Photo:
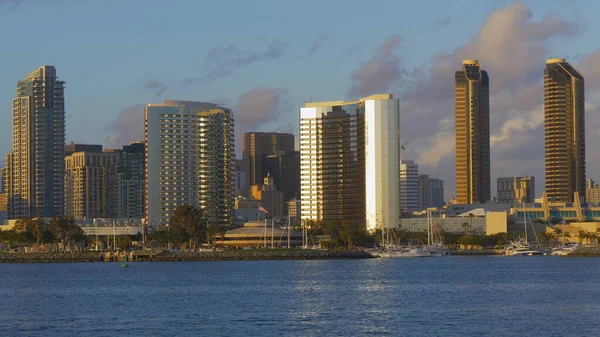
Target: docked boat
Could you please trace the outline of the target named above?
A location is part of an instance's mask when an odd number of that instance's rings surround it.
[[[527,216],[524,212],[524,229],[525,239],[517,241],[510,242],[508,246],[503,249],[502,255],[507,256],[525,256],[546,255],[543,250],[532,248],[529,243],[527,233]],[[535,234],[535,230],[533,230],[534,236]],[[537,242],[537,235],[536,240]]]
[[[553,249],[551,253],[552,256],[566,256],[568,255],[581,246],[580,244],[576,244],[572,243],[565,246],[558,247]]]
[[[546,254],[541,250],[532,248],[527,242],[522,240],[520,241],[512,242],[503,250],[502,255],[507,256],[533,256],[538,255],[542,256]]]
[[[405,248],[391,249],[387,249],[379,253],[379,257],[386,258],[397,258],[420,257],[430,257],[432,253],[425,248],[417,247],[415,248]]]

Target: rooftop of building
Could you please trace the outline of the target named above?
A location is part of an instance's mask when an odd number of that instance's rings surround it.
[[[375,94],[370,96],[353,101],[348,101],[340,100],[336,101],[314,102],[306,102],[305,105],[306,108],[313,107],[324,107],[335,106],[350,105],[355,104],[369,100],[389,100],[393,99],[393,95],[389,94]]]

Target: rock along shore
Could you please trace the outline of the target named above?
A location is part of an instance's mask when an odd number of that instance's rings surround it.
[[[574,250],[574,251],[567,255],[567,257],[600,257],[600,247],[581,247]]]
[[[289,250],[243,250],[227,251],[205,252],[182,252],[178,253],[166,252],[153,253],[147,252],[132,252],[128,254],[130,262],[144,261],[149,262],[173,262],[196,261],[245,261],[268,260],[320,260],[343,259],[360,259],[373,258],[373,256],[365,252],[355,251],[331,251],[293,249]],[[46,252],[42,253],[0,253],[0,263],[58,263],[123,261],[124,253],[110,255],[103,252]]]

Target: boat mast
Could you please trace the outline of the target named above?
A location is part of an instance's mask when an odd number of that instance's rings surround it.
[[[288,219],[287,226],[288,224],[287,233],[287,246],[289,250],[291,248],[290,243],[290,228],[291,224],[290,215],[288,211]]]
[[[528,243],[527,223],[527,218],[525,208],[525,204],[523,200],[522,202],[524,218],[524,222],[525,236],[525,243]]]

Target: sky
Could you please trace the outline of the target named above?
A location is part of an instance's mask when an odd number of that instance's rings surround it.
[[[307,101],[326,101],[364,97],[374,93],[390,93],[400,98],[403,159],[417,161],[419,171],[444,180],[446,200],[455,193],[454,128],[454,72],[460,69],[462,59],[478,59],[490,77],[492,168],[492,196],[497,176],[536,176],[536,195],[541,195],[544,185],[543,72],[546,58],[564,57],[584,74],[586,82],[586,133],[588,177],[600,180],[600,133],[600,39],[596,36],[600,29],[600,2],[595,0],[527,1],[520,2],[467,0],[379,1],[291,1],[105,0],[0,0],[0,154],[11,149],[11,101],[15,94],[16,82],[41,65],[55,65],[59,79],[66,81],[66,140],[78,143],[98,143],[114,149],[143,137],[143,105],[169,99],[208,101],[222,104],[233,109],[236,123],[236,156],[240,157],[241,133],[249,131],[273,131],[298,133],[299,108]]]

